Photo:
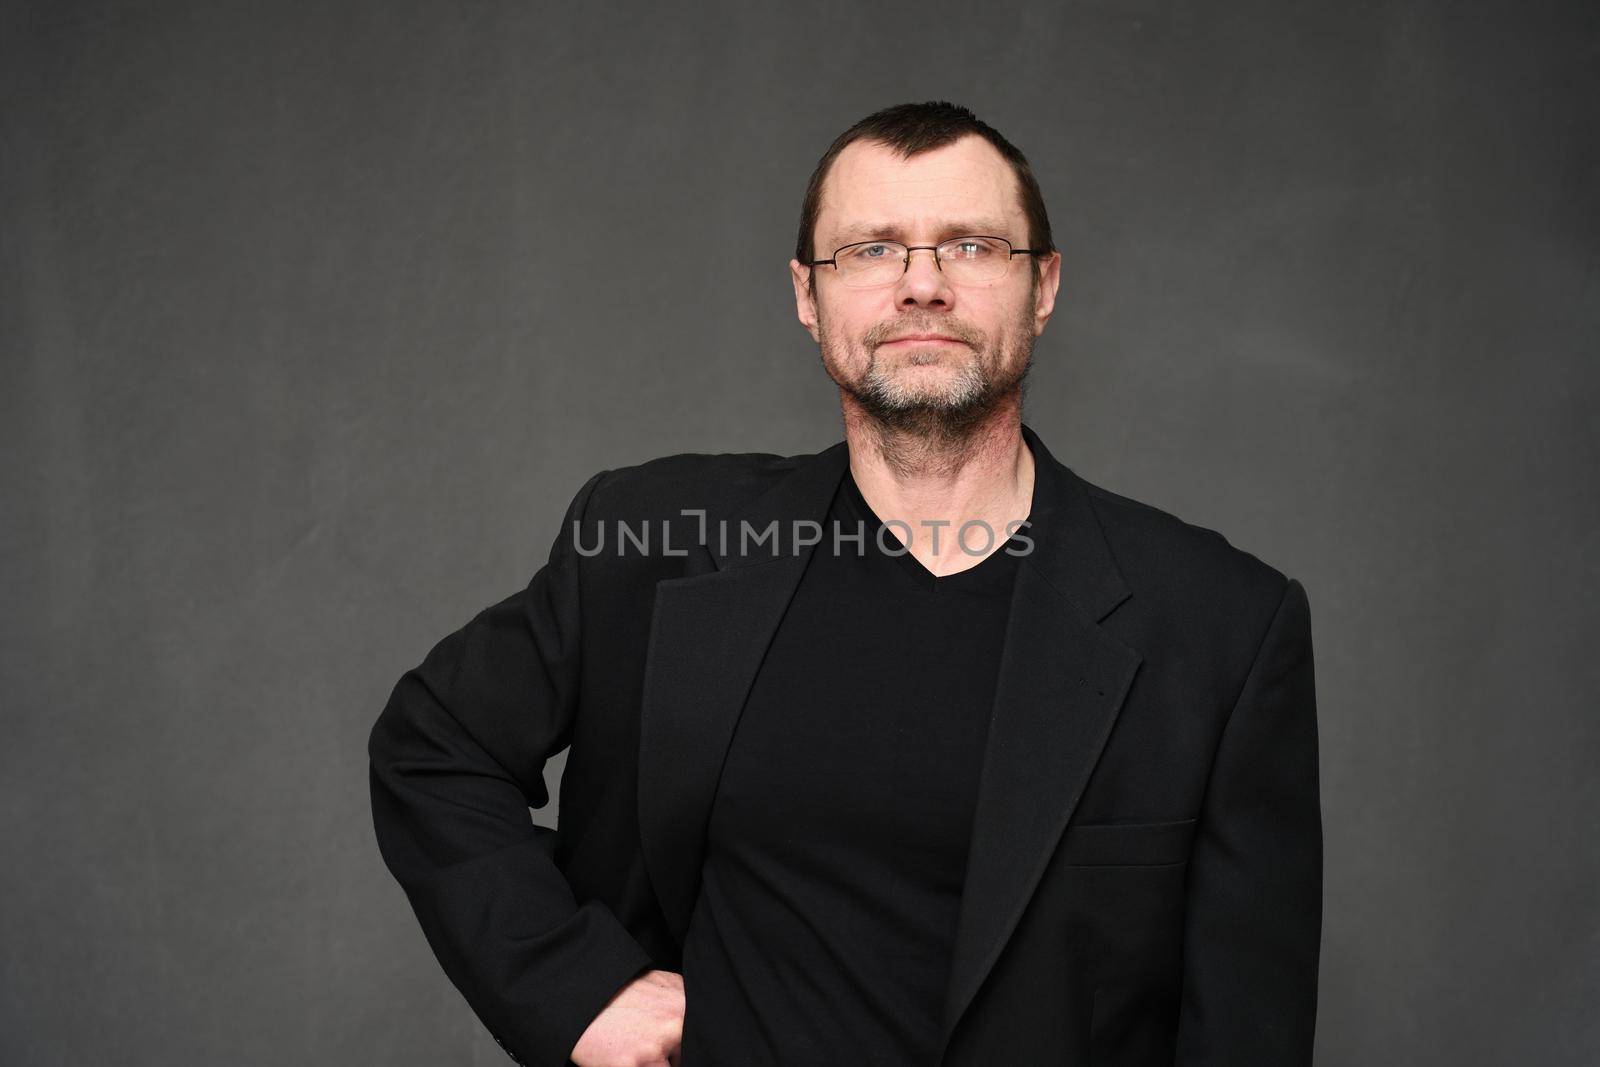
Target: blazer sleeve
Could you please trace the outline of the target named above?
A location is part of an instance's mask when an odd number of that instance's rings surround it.
[[[1249,671],[1216,751],[1191,855],[1183,955],[1183,977],[1176,1060],[1179,1067],[1261,1064],[1277,1067],[1310,1067],[1312,1062],[1321,926],[1322,848],[1316,715],[1309,605],[1301,583],[1290,578]]]
[[[584,484],[568,508],[546,563],[523,590],[486,609],[434,647],[421,664],[402,675],[370,733],[368,748],[372,814],[383,862],[404,889],[429,944],[446,974],[503,1049],[519,1064],[565,1065],[579,1037],[612,996],[653,961],[608,907],[598,900],[579,901],[552,858],[548,830],[533,825],[528,809],[549,802],[542,771],[548,757],[569,745],[578,708],[580,606],[578,560],[572,541],[574,520],[581,521],[601,471]]]

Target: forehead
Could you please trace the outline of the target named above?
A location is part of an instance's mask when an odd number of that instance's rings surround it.
[[[852,240],[879,236],[926,238],[958,235],[954,231],[988,233],[1018,241],[1025,239],[1025,224],[1016,174],[996,149],[983,138],[972,134],[951,144],[907,159],[879,142],[857,141],[846,147],[835,160],[822,189],[816,230],[819,246],[832,247]]]

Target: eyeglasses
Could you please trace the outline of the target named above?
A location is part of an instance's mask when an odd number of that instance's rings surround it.
[[[893,241],[871,241],[855,243],[839,248],[830,259],[814,260],[807,266],[833,265],[843,286],[860,288],[880,286],[894,283],[908,270],[911,252],[926,249],[933,251],[937,267],[955,284],[981,285],[994,282],[1006,274],[1012,257],[1021,254],[1034,255],[1033,249],[1014,249],[1006,239],[990,236],[976,235],[952,238],[936,246],[907,246]]]

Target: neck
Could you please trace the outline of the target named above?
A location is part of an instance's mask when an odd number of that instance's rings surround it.
[[[952,573],[980,563],[987,536],[981,527],[968,531],[965,550],[956,538],[964,522],[981,521],[995,534],[989,551],[998,549],[1012,530],[1006,525],[1026,518],[1032,507],[1035,459],[1021,436],[1020,397],[1012,396],[968,426],[887,426],[844,399],[844,423],[851,473],[867,502],[881,519],[903,521],[910,529],[909,550],[934,574]],[[905,530],[889,526],[904,541]]]

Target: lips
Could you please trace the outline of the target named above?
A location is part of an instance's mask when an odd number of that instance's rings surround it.
[[[913,334],[890,339],[883,344],[891,344],[907,342],[929,342],[962,343],[959,339],[943,335],[921,334]]]

